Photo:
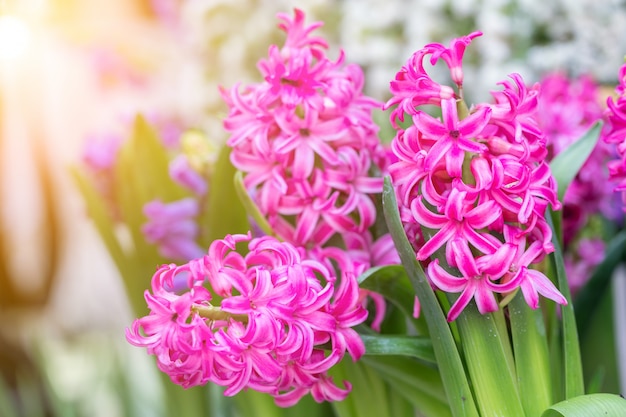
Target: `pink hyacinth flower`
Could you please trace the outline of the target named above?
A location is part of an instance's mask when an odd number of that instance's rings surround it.
[[[338,275],[324,263],[305,257],[305,250],[268,236],[252,239],[250,234],[228,236],[212,243],[207,254],[180,266],[162,265],[152,279],[152,290],[144,293],[151,313],[136,320],[126,332],[127,340],[134,345],[146,348],[149,354],[155,355],[159,369],[168,374],[172,381],[185,387],[213,383],[226,387],[224,395],[232,396],[245,389],[252,389],[272,395],[280,406],[293,406],[302,396],[310,392],[316,401],[342,401],[350,391],[350,383],[344,382],[345,388],[337,387],[328,374],[329,369],[336,364],[348,353],[355,361],[364,354],[364,343],[352,327],[362,323],[368,315],[361,303],[357,281],[348,260]],[[235,251],[236,244],[248,243],[248,253],[244,256]],[[212,292],[219,295],[221,300],[213,300]],[[328,342],[331,350],[324,350]]]
[[[341,50],[336,60],[331,60],[326,56],[327,42],[311,33],[322,23],[305,24],[303,12],[297,9],[292,17],[281,13],[279,27],[287,33],[283,47],[270,46],[268,57],[259,61],[258,66],[264,82],[245,86],[237,85],[229,90],[223,89],[222,94],[229,107],[228,117],[224,121],[224,126],[231,135],[226,144],[232,148],[231,159],[234,166],[244,174],[244,184],[275,233],[282,238],[297,245],[309,247],[326,244],[333,236],[346,233],[362,233],[374,224],[376,212],[373,195],[382,192],[382,180],[379,173],[375,179],[373,173],[382,172],[388,163],[377,135],[378,129],[371,112],[382,104],[363,94],[364,76],[360,66],[344,63],[345,55]]]
[[[393,96],[384,106],[398,105],[391,113],[390,121],[398,131],[390,146],[397,159],[389,168],[405,230],[416,252],[416,259],[424,263],[432,284],[445,291],[461,293],[447,317],[453,321],[473,298],[480,312],[484,313],[496,310],[501,295],[521,287],[529,305],[534,306],[539,293],[562,304],[564,298],[543,279],[543,275],[527,267],[554,250],[551,241],[552,233],[545,219],[548,206],[557,211],[562,204],[557,200],[556,183],[545,160],[547,153],[544,133],[535,119],[539,90],[538,86],[527,88],[519,74],[511,74],[511,80],[500,83],[503,90],[492,92],[493,102],[478,104],[469,109],[467,116],[461,119],[456,107],[463,108],[461,87],[463,82],[462,61],[466,48],[479,32],[453,40],[449,48],[439,44],[431,44],[414,53],[389,86]],[[432,66],[441,58],[448,65],[451,77],[458,90],[458,95],[439,97],[444,88],[433,81],[424,69],[424,58],[429,55]],[[437,119],[424,112],[424,104],[441,107],[441,118]],[[415,83],[405,82],[409,74],[427,88],[425,93],[417,90]],[[395,120],[403,120],[407,114],[411,117],[412,124],[400,128]],[[442,266],[444,262],[460,271],[456,277]]]
[[[466,47],[470,44],[473,39],[477,37],[482,36],[482,32],[477,31],[462,37],[456,38],[452,40],[449,47],[447,48],[440,44],[436,43],[429,44],[424,47],[425,50],[431,53],[431,64],[434,66],[438,59],[444,60],[449,68],[452,80],[459,88],[462,86],[463,82],[462,62]]]

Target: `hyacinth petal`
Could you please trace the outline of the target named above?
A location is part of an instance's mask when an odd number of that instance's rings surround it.
[[[442,227],[448,223],[448,219],[444,216],[438,213],[434,213],[425,207],[420,196],[420,197],[414,199],[411,203],[411,213],[416,222],[419,224],[429,228],[438,229]]]
[[[483,273],[498,278],[503,276],[510,268],[516,254],[516,248],[511,244],[504,244],[499,248],[490,256],[488,261],[482,262],[479,264]]]
[[[315,383],[311,389],[311,394],[316,402],[330,401],[343,401],[350,392],[352,387],[350,383],[344,380],[345,389],[341,389],[332,382],[332,378],[328,376],[322,376],[319,381]]]
[[[545,297],[550,299],[554,301],[559,304],[567,305],[567,301],[563,295],[559,291],[553,283],[542,273],[538,271],[534,270],[527,270],[527,279],[532,280],[532,286],[537,292]]]
[[[431,138],[436,139],[444,138],[449,132],[439,119],[435,118],[427,113],[420,111],[414,117],[415,125],[420,126],[420,130],[428,134]]]
[[[459,121],[456,106],[456,99],[447,99],[441,101],[441,107],[443,124],[448,131],[449,132],[453,131],[458,130]]]
[[[502,216],[502,211],[495,201],[491,200],[477,206],[465,214],[465,218],[470,222],[475,229],[482,229],[492,224]]]
[[[233,396],[245,388],[245,387],[249,382],[253,369],[252,362],[246,360],[243,364],[242,370],[236,374],[236,378],[229,384],[224,392],[224,396]]]
[[[449,311],[448,310],[447,321],[450,322],[456,320],[461,313],[470,302],[474,295],[475,288],[475,284],[470,280],[465,288],[459,297],[451,307]]]
[[[352,358],[354,362],[358,360],[366,353],[366,349],[363,341],[357,332],[350,328],[345,328],[339,333],[336,334],[343,339],[348,353]]]
[[[438,231],[420,248],[416,255],[418,260],[425,260],[428,258],[436,251],[440,248],[454,236],[456,231],[453,225],[449,224],[445,225]]]
[[[320,213],[310,207],[306,207],[303,212],[298,218],[298,222],[296,227],[296,231],[293,239],[295,242],[302,243],[308,242],[314,232],[316,226],[320,217]]]
[[[467,277],[458,277],[450,274],[439,265],[439,259],[434,259],[427,267],[428,276],[435,286],[446,292],[460,292],[467,286]]]
[[[480,276],[481,274],[477,268],[474,256],[471,252],[467,242],[461,239],[453,239],[450,244],[452,250],[455,255],[456,265],[464,277],[468,278],[472,278],[476,276]]]
[[[458,178],[462,176],[462,172],[463,164],[465,157],[465,152],[457,147],[452,147],[446,156],[446,170],[448,174],[452,177],[456,177]]]
[[[439,139],[432,147],[424,160],[424,169],[427,171],[432,171],[437,164],[444,158],[453,146],[453,142],[449,140]]]
[[[497,311],[500,308],[495,298],[493,293],[486,284],[487,283],[481,281],[474,284],[476,285],[474,294],[474,298],[479,311],[481,314],[485,314],[491,312]]]
[[[459,129],[462,138],[472,138],[480,134],[488,123],[492,112],[492,109],[488,107],[482,107],[469,115],[460,122]],[[471,141],[466,142],[470,142],[469,146],[477,146],[474,149],[486,150],[486,146],[483,144]]]
[[[537,309],[539,305],[539,299],[538,294],[533,285],[532,281],[526,278],[528,271],[524,266],[524,270],[519,273],[523,276],[519,286],[526,302],[532,309]]]
[[[315,153],[311,147],[306,144],[300,144],[295,150],[295,155],[292,170],[293,168],[293,177],[296,179],[304,179],[310,176],[313,171],[315,160]]]

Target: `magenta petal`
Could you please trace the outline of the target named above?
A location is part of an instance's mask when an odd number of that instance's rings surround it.
[[[460,277],[454,276],[447,272],[439,264],[439,259],[435,259],[427,266],[427,275],[435,286],[440,289],[447,292],[461,292],[466,286],[468,281],[467,277]]]
[[[455,229],[451,224],[447,224],[442,228],[423,245],[419,250],[416,255],[418,260],[424,260],[428,258],[436,251],[449,241],[451,238],[455,236]]]
[[[479,311],[482,315],[490,312],[497,311],[499,308],[498,304],[492,292],[484,282],[476,282],[476,287],[474,295],[474,298]]]
[[[534,270],[527,270],[527,279],[531,279],[533,288],[539,293],[545,297],[550,299],[560,304],[565,305],[567,304],[567,300],[565,298],[558,290],[550,280],[542,273],[538,271]]]
[[[454,321],[460,315],[462,311],[469,303],[474,295],[475,286],[472,284],[468,284],[467,286],[456,301],[451,307],[448,313],[447,317],[447,321],[450,322]]]
[[[481,274],[477,268],[475,260],[467,242],[461,239],[453,239],[450,243],[452,251],[455,257],[456,265],[466,279],[471,279],[476,276],[480,276]]]

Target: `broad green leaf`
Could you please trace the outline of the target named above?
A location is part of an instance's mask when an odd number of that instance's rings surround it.
[[[341,381],[348,381],[352,386],[352,390],[345,400],[331,403],[337,417],[396,417],[391,415],[391,410],[387,395],[387,388],[385,382],[371,369],[362,361],[353,362],[351,358],[345,358],[341,362],[333,367],[331,371],[335,383],[341,384]]]
[[[169,161],[170,157],[167,150],[153,127],[149,125],[143,117],[138,115],[135,120],[131,136],[123,145],[119,152],[115,167],[115,180],[114,191],[117,204],[120,210],[123,222],[127,225],[132,238],[134,253],[142,265],[149,265],[149,271],[153,271],[156,266],[167,261],[158,255],[157,247],[147,242],[141,230],[142,226],[147,220],[143,212],[144,205],[151,201],[158,199],[164,202],[172,202],[188,196],[188,192],[170,178],[169,173]]]
[[[383,210],[387,224],[396,248],[400,256],[402,263],[406,270],[414,292],[420,300],[422,313],[425,317],[433,344],[433,347],[452,413],[454,417],[479,417],[465,372],[461,358],[456,346],[449,326],[421,266],[416,260],[414,251],[407,238],[400,219],[395,194],[390,180],[387,176],[384,181],[383,198]]]
[[[493,313],[481,314],[478,310],[474,302],[470,302],[456,320],[461,340],[461,345],[476,401],[481,416],[525,416],[517,388],[515,371],[507,365],[507,353],[505,345],[508,341],[508,335],[501,335]]]
[[[203,226],[204,245],[208,247],[213,240],[222,239],[229,234],[247,233],[250,229],[250,225],[244,207],[239,199],[234,181],[236,170],[230,161],[230,156],[231,148],[227,146],[223,146],[218,157],[211,179],[208,200],[208,206],[202,220]]]
[[[448,403],[440,374],[437,368],[419,361],[411,357],[405,356],[370,356],[366,355],[360,360],[376,371],[380,376],[394,383],[394,386],[400,384],[405,386],[416,392],[421,392],[426,395],[443,403]]]
[[[613,272],[617,265],[623,260],[626,253],[626,231],[622,230],[610,241],[607,247],[605,256],[601,264],[597,266],[589,280],[579,291],[574,300],[574,310],[576,314],[576,320],[579,332],[582,337],[587,329],[589,321],[597,308],[602,296],[607,290],[610,285]]]
[[[400,393],[395,388],[388,385],[387,390],[388,401],[390,409],[390,415],[393,417],[401,417],[406,416],[408,417],[417,415],[416,410],[417,407],[414,406],[410,400]],[[439,416],[443,416],[440,413]]]
[[[371,268],[364,272],[358,279],[361,288],[373,291],[382,295],[390,302],[402,311],[407,320],[411,322],[417,331],[421,334],[427,334],[427,329],[423,318],[417,319],[413,318],[413,310],[415,299],[413,290],[405,269],[402,265],[385,265]]]
[[[232,400],[236,406],[236,412],[232,413],[215,413],[214,417],[224,417],[228,416],[247,417],[267,416],[276,417],[327,417],[332,416],[332,411],[331,404],[327,402],[323,403],[316,403],[310,395],[306,395],[300,399],[296,405],[288,408],[282,408],[276,405],[274,399],[271,395],[252,390],[240,391],[235,397],[224,397],[220,392],[221,400]]]
[[[578,396],[555,404],[542,413],[541,417],[622,417],[626,416],[626,400],[618,395],[602,393],[593,394]]]
[[[427,337],[398,335],[360,335],[366,347],[366,355],[370,356],[387,355],[396,355],[411,356],[434,365],[436,364],[431,340]]]
[[[585,162],[595,147],[602,129],[602,122],[598,121],[592,125],[588,131],[583,136],[552,159],[550,166],[552,173],[557,182],[558,190],[558,199],[562,202],[566,191],[572,181],[578,173]]]
[[[395,383],[391,389],[400,396],[408,401],[412,405],[414,409],[418,411],[417,415],[421,417],[452,417],[449,405],[445,402],[439,401],[421,392],[400,383]],[[416,415],[415,412],[402,414],[395,409],[396,404],[395,403],[396,399],[392,398],[393,403],[392,406],[392,416],[405,417],[411,417]]]
[[[434,368],[427,366],[409,357],[393,356],[376,357],[366,356],[360,361],[366,364],[388,383],[390,389],[407,399],[422,415],[430,417],[448,417],[452,416],[438,371]],[[393,413],[392,416],[411,416],[415,414],[399,414]]]
[[[578,334],[571,295],[564,267],[563,256],[559,239],[554,229],[554,224],[550,215],[545,217],[553,231],[552,241],[554,246],[554,251],[550,256],[556,276],[557,284],[558,289],[567,301],[567,305],[561,306],[562,324],[563,363],[564,373],[563,379],[565,386],[565,399],[576,397],[584,394],[584,384],[579,341]]]
[[[549,357],[546,333],[541,310],[532,310],[526,303],[520,291],[508,306],[511,332],[515,354],[515,360],[518,383],[521,401],[527,416],[539,416],[541,412],[553,403]]]
[[[199,416],[208,417],[213,417],[210,411],[210,405],[209,403],[210,395],[208,386],[197,386],[185,389],[180,386],[173,383],[168,375],[163,372],[159,372],[163,385],[165,395],[164,399],[166,403],[166,416],[193,417]]]

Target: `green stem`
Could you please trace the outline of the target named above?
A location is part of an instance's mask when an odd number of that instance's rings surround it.
[[[450,329],[439,304],[422,268],[416,260],[415,253],[407,238],[399,216],[398,208],[394,192],[389,177],[386,176],[383,193],[383,203],[384,213],[391,235],[415,292],[421,304],[422,312],[425,316],[433,343],[433,347],[453,417],[479,417],[460,356],[457,349]]]
[[[244,323],[248,323],[248,315],[244,314],[232,314],[222,310],[218,307],[210,305],[196,305],[191,306],[192,311],[196,313],[200,316],[207,319],[215,321],[226,321],[232,319],[239,322]]]

